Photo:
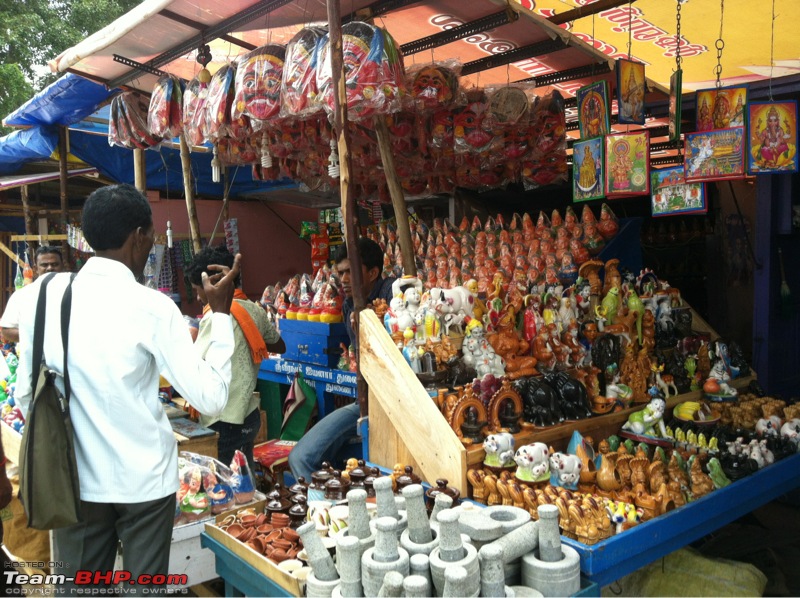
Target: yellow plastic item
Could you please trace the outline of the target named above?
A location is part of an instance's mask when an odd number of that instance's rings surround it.
[[[340,313],[333,314],[331,313],[321,312],[319,321],[321,322],[330,324],[335,323],[339,323],[343,322],[343,315]]]

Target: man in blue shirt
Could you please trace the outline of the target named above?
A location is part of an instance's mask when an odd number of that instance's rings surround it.
[[[289,456],[289,464],[294,477],[309,480],[311,473],[319,468],[324,460],[336,464],[337,453],[352,439],[358,436],[357,424],[360,414],[358,401],[337,409],[321,420],[304,435],[292,450]],[[363,293],[367,304],[379,298],[388,301],[392,298],[392,284],[395,278],[382,278],[383,252],[378,244],[367,238],[363,237],[358,240],[358,249],[362,264]],[[353,298],[351,282],[350,261],[347,256],[346,245],[342,245],[334,256],[336,269],[340,277],[345,295],[343,306],[343,317],[351,343],[355,344],[357,340],[353,328]]]

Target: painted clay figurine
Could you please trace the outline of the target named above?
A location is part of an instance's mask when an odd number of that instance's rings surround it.
[[[636,434],[667,437],[667,434],[663,418],[666,406],[666,402],[661,398],[653,398],[644,409],[633,413],[628,417],[628,421],[623,425],[623,429],[628,430]],[[656,427],[659,431],[656,435]]]

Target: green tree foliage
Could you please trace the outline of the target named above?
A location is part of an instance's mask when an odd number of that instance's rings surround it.
[[[0,0],[0,22],[4,24],[0,29],[0,80],[3,84],[0,88],[0,117],[6,116],[30,98],[35,91],[41,90],[60,76],[49,72],[47,62],[93,33],[104,27],[139,4],[141,0]],[[7,134],[10,129],[0,128],[0,134]]]

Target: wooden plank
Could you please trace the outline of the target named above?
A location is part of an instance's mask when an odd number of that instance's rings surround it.
[[[7,247],[4,243],[0,242],[0,250],[13,260],[16,263],[21,267],[24,267],[24,261],[19,258],[11,249]]]
[[[370,387],[369,397],[370,403],[369,417],[372,428],[379,431],[374,438],[370,434],[370,441],[374,441],[375,451],[370,447],[370,460],[381,465],[392,469],[395,463],[400,463],[411,466],[419,473],[419,466],[413,456],[407,449],[393,426],[390,418],[383,408],[382,404],[374,397],[375,391]]]
[[[617,433],[630,414],[643,408],[642,404],[622,411],[561,424],[544,428],[536,428],[531,431],[523,431],[515,435],[516,447],[533,442],[542,442],[559,450],[565,450],[573,431],[577,431],[584,435],[591,435],[597,441],[611,434]],[[686,401],[697,401],[703,398],[703,391],[695,391],[670,397],[667,401],[667,410],[671,409],[679,403]],[[482,463],[485,456],[482,445],[472,445],[467,450],[467,462],[468,466],[476,465]],[[747,376],[732,381],[731,386],[742,389],[757,377]]]
[[[34,234],[27,234],[23,235],[12,235],[9,240],[13,242],[20,241],[35,241],[39,242],[44,241],[64,241],[68,238],[66,234],[48,234],[44,235]]]
[[[430,483],[444,477],[465,496],[466,486],[466,451],[391,339],[372,310],[363,310],[360,317],[361,370],[373,393],[374,403],[380,404],[388,420],[370,422],[370,459],[381,465],[392,465],[401,459],[382,458],[387,462],[381,463],[372,456],[372,449],[381,450],[378,438],[393,429],[397,433],[399,440],[418,465],[416,469],[421,477]]]
[[[218,456],[218,441],[219,433],[195,438],[189,438],[175,432],[173,432],[178,444],[178,452],[185,451],[212,457],[216,459]]]

